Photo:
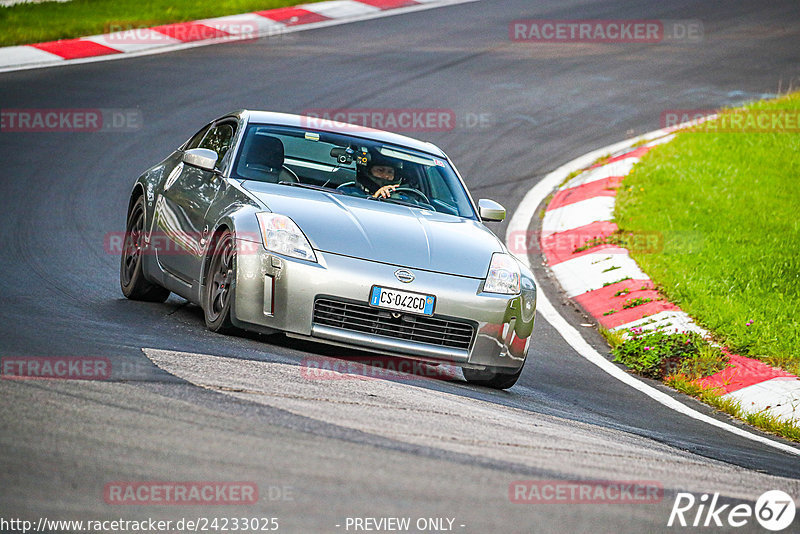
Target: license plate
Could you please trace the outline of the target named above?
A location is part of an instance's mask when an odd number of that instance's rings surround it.
[[[435,296],[422,294],[399,290],[373,286],[371,292],[369,305],[380,308],[426,315],[433,315],[435,304]]]

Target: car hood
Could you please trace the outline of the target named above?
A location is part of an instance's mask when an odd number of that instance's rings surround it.
[[[290,186],[251,181],[245,181],[243,187],[265,204],[270,211],[288,216],[300,227],[316,250],[400,266],[477,278],[485,278],[493,254],[505,250],[495,235],[479,222],[436,212],[408,207],[392,203]]]

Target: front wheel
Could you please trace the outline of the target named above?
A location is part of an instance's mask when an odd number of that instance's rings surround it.
[[[496,368],[487,367],[485,370],[479,370],[463,368],[462,371],[465,379],[471,384],[497,389],[509,389],[516,383],[522,372],[522,367],[517,371],[510,373],[503,372]]]
[[[144,252],[145,214],[144,198],[140,196],[135,202],[128,215],[120,268],[120,286],[125,297],[129,299],[153,302],[163,302],[170,296],[170,291],[150,282],[144,277],[142,264],[143,260],[142,256]]]
[[[206,277],[204,305],[203,306],[206,326],[212,331],[222,333],[230,333],[236,330],[230,319],[230,310],[236,273],[235,268],[236,257],[235,252],[235,244],[233,235],[228,229],[216,236],[214,245],[210,248],[212,256],[209,265],[209,269]]]

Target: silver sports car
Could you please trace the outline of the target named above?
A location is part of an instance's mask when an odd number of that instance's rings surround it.
[[[526,359],[534,319],[536,291],[532,275],[483,223],[504,220],[505,208],[490,200],[474,202],[450,159],[435,145],[395,134],[303,116],[240,110],[209,123],[164,160],[138,177],[130,197],[120,276],[123,294],[133,300],[164,301],[171,291],[202,307],[209,330],[226,333],[239,329],[275,333],[394,356],[460,366],[468,382],[495,388],[509,388],[517,381]]]

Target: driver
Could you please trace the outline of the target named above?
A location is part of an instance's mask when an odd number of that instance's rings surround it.
[[[375,198],[388,198],[392,193],[396,189],[402,185],[403,180],[395,166],[386,159],[373,157],[367,166],[358,166],[356,181],[359,186],[367,193],[371,195]]]

